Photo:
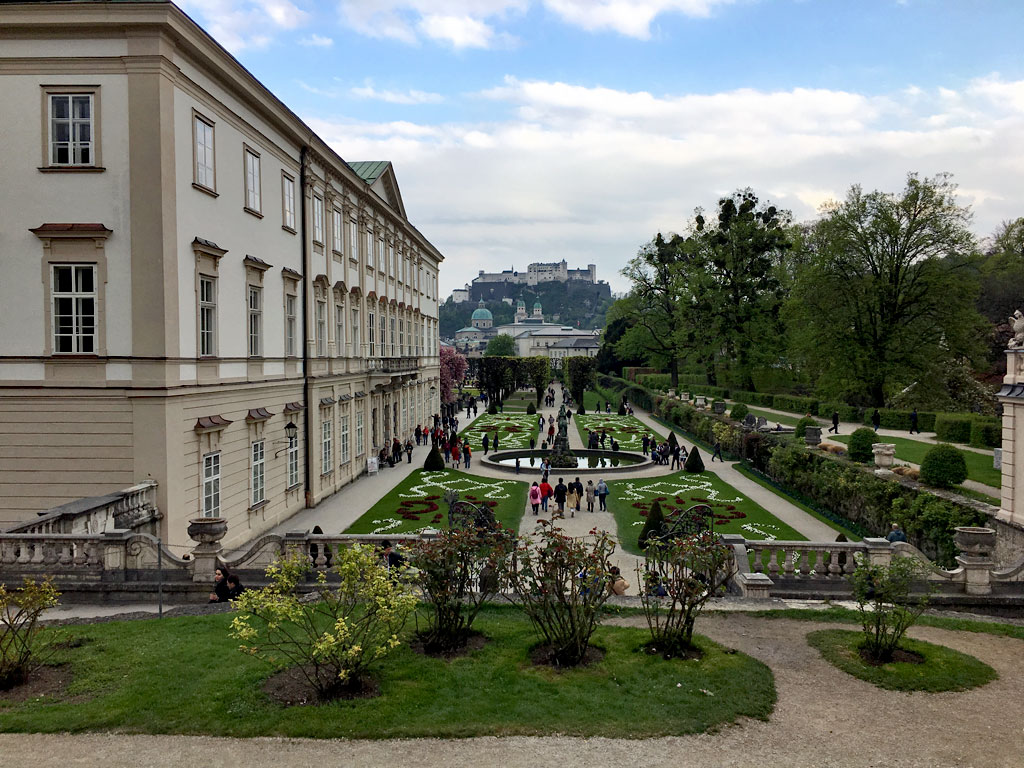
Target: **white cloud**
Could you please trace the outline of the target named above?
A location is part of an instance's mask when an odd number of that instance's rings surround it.
[[[657,16],[667,13],[678,13],[691,17],[703,18],[710,16],[714,6],[731,4],[734,0],[544,0],[544,4],[566,22],[580,27],[588,31],[610,30],[629,37],[648,39],[651,35],[651,24]]]
[[[364,85],[351,88],[351,94],[360,98],[378,100],[390,103],[409,105],[436,103],[440,103],[444,100],[443,96],[437,93],[420,91],[415,89],[403,92],[388,90],[377,90],[368,80]]]
[[[468,16],[444,16],[431,14],[422,18],[418,25],[419,30],[427,37],[436,40],[449,43],[453,48],[490,48],[494,35],[494,29],[484,22]]]
[[[319,35],[314,33],[308,37],[299,40],[299,43],[304,46],[311,47],[331,47],[333,44],[333,39],[329,37]]]
[[[293,30],[308,22],[310,14],[288,0],[177,0],[178,5],[200,23],[220,44],[234,54],[248,48],[262,48],[270,43],[276,30]]]
[[[311,126],[347,159],[392,159],[412,221],[447,257],[441,276],[444,291],[462,284],[483,265],[524,266],[531,261],[565,258],[576,264],[597,263],[600,278],[609,280],[616,291],[625,285],[617,272],[656,231],[683,231],[696,206],[711,208],[720,195],[748,186],[780,207],[792,209],[796,220],[812,219],[823,201],[842,198],[853,182],[867,189],[899,190],[910,170],[926,175],[949,170],[961,185],[961,201],[974,207],[976,233],[986,236],[1002,220],[1024,215],[1024,195],[1016,182],[1024,173],[1024,155],[1013,151],[1024,138],[1024,82],[988,76],[954,89],[923,89],[877,96],[823,89],[768,91],[745,89],[709,94],[652,94],[558,82],[507,80],[482,94],[511,116],[492,122],[432,124],[311,121]]]

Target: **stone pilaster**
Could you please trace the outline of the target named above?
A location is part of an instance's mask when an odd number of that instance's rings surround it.
[[[1020,525],[1024,525],[1024,491],[1018,495],[1015,488],[1016,480],[1024,477],[1024,445],[1018,445],[1017,435],[1024,435],[1024,348],[1007,349],[1007,372],[997,399],[1003,406],[1002,429],[1002,478],[1000,519]]]

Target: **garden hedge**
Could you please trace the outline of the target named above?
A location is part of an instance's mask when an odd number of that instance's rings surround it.
[[[771,407],[775,409],[800,414],[812,414],[816,413],[820,402],[815,398],[790,395],[774,395],[772,401]]]
[[[854,431],[851,436],[848,443],[848,453],[851,460],[864,463],[873,462],[873,444],[880,441],[880,439],[873,429],[861,427]]]
[[[731,399],[750,405],[765,407],[772,407],[774,395],[767,393],[762,393],[743,391],[733,391]]]
[[[730,412],[730,418],[736,421],[741,421],[749,414],[749,409],[747,405],[741,402],[733,406]]]
[[[1001,447],[1002,441],[1002,425],[999,420],[979,419],[975,419],[971,426],[970,445],[977,447],[993,448]]]
[[[939,414],[936,418],[934,426],[937,438],[942,441],[961,443],[969,443],[971,438],[972,416],[968,414]]]
[[[950,444],[941,443],[928,450],[924,457],[920,466],[920,477],[923,482],[929,485],[941,488],[948,488],[962,483],[967,477],[967,467],[963,452]]]
[[[850,422],[856,422],[861,420],[862,416],[862,410],[857,407],[835,402],[820,402],[817,409],[818,416],[831,421],[833,412],[838,412],[841,421]]]
[[[905,430],[909,431],[911,426],[911,411],[882,408],[878,409],[880,417],[880,427],[890,429]],[[918,411],[918,427],[919,431],[931,432],[935,430],[936,413]],[[871,426],[871,416],[872,412],[865,410],[861,422],[867,426]]]

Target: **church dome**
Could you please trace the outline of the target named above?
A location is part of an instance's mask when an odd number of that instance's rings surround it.
[[[493,320],[493,316],[490,310],[486,309],[482,300],[481,300],[476,310],[472,313],[471,320]]]
[[[542,306],[540,302],[538,300],[533,306],[533,311],[538,312],[542,310]]]

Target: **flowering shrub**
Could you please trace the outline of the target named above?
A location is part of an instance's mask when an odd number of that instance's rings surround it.
[[[560,666],[575,666],[583,660],[608,595],[609,565],[608,560],[615,550],[615,543],[607,532],[591,531],[590,537],[572,538],[546,520],[541,520],[532,537],[520,538],[515,552],[516,564],[509,574],[515,596],[513,601],[526,613],[534,627],[549,647],[553,663]]]
[[[417,602],[405,586],[390,576],[380,556],[372,547],[355,546],[341,549],[331,570],[340,577],[340,583],[329,586],[325,572],[318,572],[315,586],[319,599],[311,603],[300,598],[297,588],[310,569],[309,559],[300,553],[278,560],[265,571],[272,582],[267,588],[244,591],[235,604],[239,614],[231,623],[231,635],[242,643],[239,649],[275,664],[286,662],[298,668],[322,700],[330,700],[358,687],[369,666],[399,645],[398,635]]]
[[[441,654],[464,646],[470,634],[472,624],[484,602],[493,597],[507,580],[511,555],[515,547],[515,535],[506,529],[476,530],[462,528],[442,530],[436,539],[419,541],[410,549],[409,562],[417,570],[413,581],[421,588],[430,610],[427,628],[420,635],[428,652]]]
[[[850,577],[861,620],[864,637],[861,648],[872,660],[882,663],[889,662],[907,630],[914,624],[927,605],[928,593],[914,600],[909,597],[914,580],[925,578],[926,574],[924,568],[918,561],[905,557],[896,557],[887,565],[873,565],[869,563],[861,563]]]
[[[647,546],[645,563],[637,569],[639,583],[643,585],[641,600],[651,635],[650,648],[666,656],[675,656],[693,649],[692,636],[695,621],[708,599],[717,594],[732,574],[734,569],[731,550],[712,532],[705,531],[690,537],[658,541],[652,539]]]
[[[40,582],[26,578],[19,589],[9,590],[0,582],[0,691],[8,690],[27,681],[31,673],[45,662],[53,648],[53,644],[40,641],[38,621],[43,611],[57,604],[59,595],[50,577]]]

